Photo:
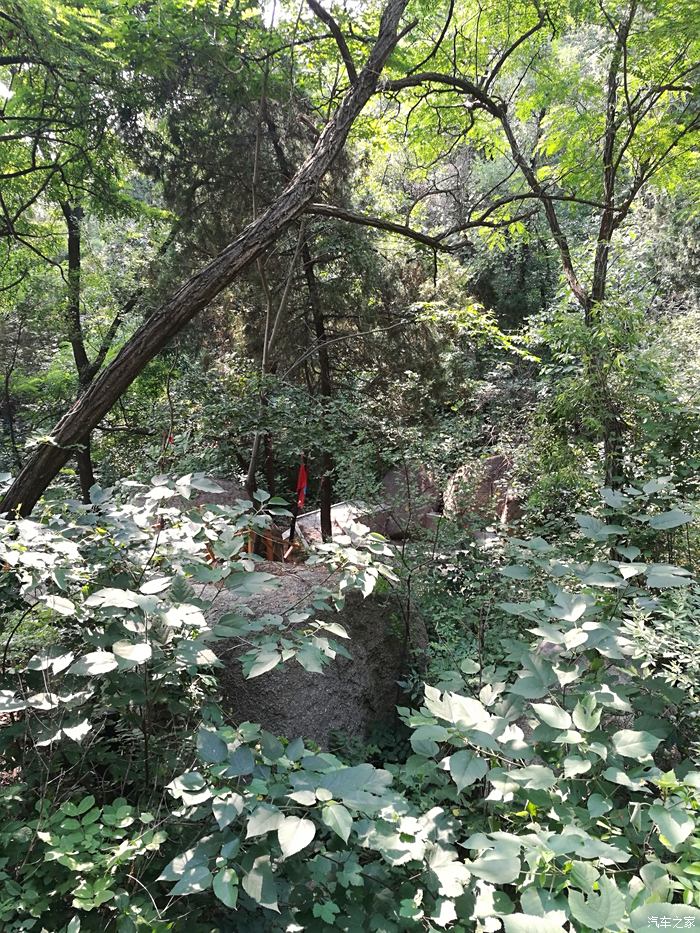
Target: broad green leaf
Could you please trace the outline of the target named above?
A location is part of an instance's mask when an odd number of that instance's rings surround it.
[[[214,876],[213,883],[213,891],[217,898],[227,907],[231,909],[235,909],[237,904],[238,896],[238,877],[236,871],[231,868],[225,868],[220,871]]]
[[[593,930],[601,930],[612,927],[625,916],[625,900],[613,880],[606,876],[602,876],[599,881],[599,894],[591,891],[587,898],[577,891],[570,891],[568,897],[569,906],[572,914],[576,920]]]
[[[152,649],[150,644],[146,642],[134,643],[123,640],[115,642],[112,646],[112,650],[115,656],[135,666],[142,664],[149,660],[152,655]]]
[[[586,805],[589,813],[593,819],[597,819],[601,816],[613,809],[612,801],[595,792],[589,797]]]
[[[257,653],[256,658],[247,674],[247,679],[252,679],[261,675],[271,670],[281,662],[282,658],[281,654],[277,651],[262,651]]]
[[[661,742],[660,738],[648,732],[629,730],[621,730],[613,734],[612,741],[615,750],[619,755],[639,760],[647,757],[653,753]]]
[[[601,494],[606,504],[615,509],[624,509],[624,507],[632,501],[628,496],[618,490],[613,489],[609,487],[603,487],[601,490]]]
[[[551,727],[559,729],[568,729],[572,723],[571,715],[565,710],[551,704],[543,703],[532,703],[531,705],[540,720]]]
[[[179,605],[171,607],[161,615],[166,626],[177,629],[185,627],[202,628],[206,628],[206,619],[201,609],[191,604],[184,603]]]
[[[334,802],[330,802],[321,810],[321,818],[324,824],[334,831],[344,842],[347,842],[352,828],[352,817],[348,810],[340,804]]]
[[[651,567],[647,573],[647,585],[651,588],[663,589],[667,588],[684,587],[690,585],[692,579],[678,568],[669,567],[665,568],[661,567]]]
[[[116,588],[103,588],[90,595],[85,602],[86,606],[92,607],[95,606],[121,608],[138,608],[139,602],[134,593]]]
[[[70,600],[60,596],[50,595],[46,596],[42,597],[48,608],[49,608],[61,615],[66,616],[71,616],[75,614],[75,604]]]
[[[515,913],[502,917],[506,933],[566,933],[563,924],[566,920],[566,914],[562,911],[558,911],[549,916],[538,916]]]
[[[649,814],[670,851],[676,851],[679,847],[695,829],[697,823],[681,803],[668,807],[656,803],[650,807]]]
[[[316,827],[312,821],[294,816],[286,816],[278,826],[277,830],[278,838],[284,857],[289,857],[309,845],[314,839],[316,832]]]
[[[72,725],[63,725],[61,730],[70,740],[80,743],[85,736],[89,733],[92,727],[89,719],[84,719]]]
[[[242,887],[251,898],[262,907],[271,910],[278,911],[276,884],[270,865],[270,856],[259,856],[255,860],[251,869],[243,876]]]
[[[178,881],[170,891],[170,895],[186,895],[199,893],[208,889],[212,883],[212,877],[211,873],[206,865],[194,865],[184,869],[182,875]]]
[[[273,830],[276,830],[283,820],[284,816],[278,808],[271,804],[262,803],[258,805],[249,818],[247,823],[246,838],[251,838],[257,836],[263,835]]]
[[[118,662],[115,656],[111,652],[101,651],[95,651],[82,656],[68,669],[68,673],[80,676],[87,676],[91,677],[110,672],[118,667]]]
[[[589,515],[575,514],[575,518],[584,536],[598,542],[603,542],[611,535],[624,534],[625,530],[623,526],[605,523],[594,517]]]
[[[428,757],[432,757],[438,753],[439,747],[437,743],[447,740],[449,733],[444,727],[437,725],[426,725],[424,726],[419,726],[413,733],[410,740],[413,750],[418,754]]]
[[[583,596],[558,589],[556,593],[554,605],[548,610],[548,614],[554,618],[573,623],[577,621],[580,617],[584,615],[588,606],[588,600]]]
[[[31,658],[27,664],[27,669],[32,670],[45,670],[50,668],[54,674],[59,673],[69,666],[74,659],[74,654],[57,645],[53,645],[41,650]]]
[[[592,761],[575,756],[569,756],[564,759],[564,775],[567,779],[576,777],[579,775],[587,773],[592,768]]]
[[[595,867],[589,862],[576,861],[572,864],[569,876],[573,884],[582,890],[587,892],[593,889],[593,885],[597,882],[600,876]]]
[[[499,571],[503,576],[514,579],[527,580],[531,578],[532,574],[528,567],[521,565],[515,564],[502,567]]]
[[[470,751],[461,750],[449,756],[446,760],[450,774],[460,792],[466,787],[485,776],[489,769],[487,762]]]
[[[585,732],[593,731],[599,727],[602,710],[595,708],[595,698],[592,704],[579,701],[573,711],[572,717],[574,726],[579,730]]]
[[[159,593],[170,587],[174,577],[157,577],[145,582],[140,588],[139,592],[145,595],[151,595]]]
[[[212,801],[212,811],[221,831],[227,826],[243,812],[245,800],[239,793],[231,792],[223,796],[217,797]]]
[[[507,772],[509,780],[513,781],[527,790],[545,790],[551,788],[556,782],[556,778],[553,771],[548,767],[540,765],[531,765],[517,769],[513,769]]]
[[[225,492],[215,481],[203,475],[194,474],[189,477],[184,477],[177,481],[177,485],[188,485],[197,490],[217,494]]]
[[[470,873],[483,880],[495,884],[511,884],[519,877],[521,870],[521,863],[519,858],[513,857],[500,857],[497,849],[487,853],[474,861],[465,863]]]
[[[693,516],[679,509],[675,508],[667,512],[654,515],[649,519],[649,525],[656,530],[665,530],[674,528],[693,521]]]
[[[228,756],[228,748],[226,743],[218,734],[215,730],[201,726],[197,735],[197,751],[200,759],[208,763],[217,764],[225,760]]]

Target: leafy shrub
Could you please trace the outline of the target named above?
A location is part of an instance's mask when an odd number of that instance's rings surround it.
[[[642,610],[651,624],[672,612],[681,590],[697,598],[697,587],[687,569],[642,558],[630,539],[640,524],[662,530],[691,516],[657,517],[621,512],[618,523],[582,515],[568,552],[537,538],[511,540],[511,558],[499,571],[514,597],[497,611],[524,622],[535,641],[505,641],[503,661],[483,667],[468,658],[444,676],[450,687],[425,687],[420,709],[399,711],[411,731],[409,759],[380,768],[364,761],[350,766],[337,756],[269,734],[254,724],[227,725],[215,703],[216,640],[233,634],[250,639],[249,677],[293,658],[314,670],[335,653],[345,632],[336,624],[292,617],[263,620],[226,619],[211,629],[204,613],[212,584],[248,591],[268,583],[243,547],[246,527],[266,522],[262,509],[219,507],[190,512],[166,508],[169,498],[209,481],[193,476],[176,483],[160,477],[141,502],[58,509],[41,522],[8,523],[1,553],[22,599],[32,611],[45,606],[61,621],[61,640],[5,674],[3,745],[13,772],[2,792],[0,903],[3,929],[96,930],[399,930],[530,931],[649,930],[652,916],[700,921],[699,777],[684,739],[686,704],[683,690],[650,668],[631,627]],[[391,576],[381,540],[335,542],[322,555],[344,569],[343,581],[367,591],[382,573]]]

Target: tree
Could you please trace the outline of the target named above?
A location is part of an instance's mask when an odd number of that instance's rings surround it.
[[[29,514],[43,492],[65,463],[149,361],[197,314],[243,270],[256,260],[275,239],[312,202],[319,183],[341,150],[355,120],[376,89],[382,69],[400,38],[399,21],[409,0],[388,0],[383,12],[377,37],[362,70],[321,134],[313,150],[284,192],[225,249],[208,265],[188,281],[140,327],[116,357],[91,384],[53,430],[50,441],[39,446],[29,459],[4,498],[1,507],[3,511]]]
[[[609,265],[614,242],[645,188],[654,182],[673,189],[692,155],[694,134],[700,127],[695,81],[700,67],[700,50],[691,21],[694,13],[685,5],[646,6],[638,0],[603,5],[563,3],[549,10],[536,3],[518,3],[508,14],[497,4],[486,11],[470,3],[449,6],[448,23],[433,46],[416,44],[401,64],[404,74],[386,81],[382,89],[400,103],[393,130],[425,166],[422,177],[437,179],[452,151],[460,147],[478,156],[469,189],[449,191],[456,207],[444,209],[445,184],[435,184],[429,203],[444,204],[438,215],[442,230],[434,231],[435,211],[424,210],[434,229],[426,229],[329,205],[315,205],[309,210],[405,236],[439,250],[460,251],[455,238],[471,230],[503,229],[523,235],[522,221],[532,214],[527,205],[534,205],[542,214],[570,294],[581,309],[587,326],[596,326],[609,298]],[[613,403],[603,417],[605,476],[609,485],[619,479],[622,423]],[[590,379],[601,382],[601,368],[592,359]],[[408,216],[425,197],[421,195],[404,205]],[[442,41],[451,26],[455,40]],[[386,144],[378,124],[372,127]]]

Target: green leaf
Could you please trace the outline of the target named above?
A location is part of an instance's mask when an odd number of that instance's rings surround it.
[[[613,805],[609,798],[604,797],[598,793],[594,793],[588,798],[587,805],[588,812],[593,819],[598,819],[598,818],[613,809]]]
[[[61,596],[48,595],[43,597],[42,598],[48,607],[59,614],[67,617],[75,614],[75,606],[73,602]]]
[[[672,851],[676,851],[679,847],[695,829],[695,821],[681,803],[670,807],[666,807],[660,804],[655,804],[650,807],[649,813],[660,834],[665,845]]]
[[[688,573],[680,568],[667,565],[653,565],[647,572],[647,585],[651,588],[656,588],[661,589],[688,586],[691,582],[691,578],[686,574]]]
[[[519,877],[521,870],[521,863],[519,858],[509,856],[505,857],[499,856],[497,848],[472,862],[466,862],[467,869],[475,876],[485,881],[495,884],[511,884]]]
[[[242,886],[246,893],[259,905],[270,910],[278,911],[276,885],[270,865],[270,856],[259,856],[255,860],[250,871],[245,874],[242,882]]]
[[[580,892],[570,891],[568,897],[569,907],[574,918],[592,930],[602,930],[613,926],[625,916],[625,901],[614,881],[606,876],[602,876],[599,882],[599,894],[591,892],[586,900]]]
[[[450,774],[460,792],[466,787],[485,776],[489,768],[487,762],[470,751],[460,750],[446,759]]]
[[[571,715],[566,711],[554,705],[545,703],[532,703],[531,705],[540,720],[551,727],[559,729],[568,729],[572,723]]]
[[[312,821],[294,816],[286,816],[279,825],[277,830],[278,838],[284,857],[289,857],[309,845],[313,840],[316,834],[316,827]]]
[[[178,881],[170,891],[170,895],[186,895],[199,893],[208,889],[212,883],[212,877],[211,873],[206,865],[194,865],[184,869],[182,875]]]
[[[323,903],[314,903],[312,912],[314,917],[319,919],[328,927],[334,926],[335,917],[340,914],[340,909],[334,901],[327,901]]]
[[[449,734],[444,727],[437,725],[426,725],[424,726],[419,726],[413,733],[410,740],[413,751],[425,757],[432,757],[438,753],[439,749],[437,742],[442,742],[446,740]]]
[[[553,787],[556,782],[556,778],[553,771],[548,767],[540,765],[530,765],[525,767],[508,771],[507,778],[528,790],[545,790]]]
[[[217,898],[228,908],[235,909],[237,904],[238,896],[238,877],[236,871],[231,868],[225,868],[215,875],[213,881],[213,891]]]
[[[33,656],[27,664],[27,670],[45,670],[50,668],[54,674],[59,673],[69,666],[75,658],[73,652],[67,652],[59,645],[53,645],[43,649]]]
[[[68,669],[68,673],[80,676],[86,676],[91,677],[110,672],[118,667],[118,662],[115,656],[111,652],[101,651],[95,651],[84,655],[80,658]]]
[[[150,659],[152,655],[152,650],[151,645],[147,642],[134,643],[123,640],[115,642],[112,646],[112,650],[115,656],[132,665],[137,666],[144,663]]]
[[[622,526],[605,523],[594,517],[589,515],[575,514],[575,518],[584,536],[598,542],[603,542],[611,535],[624,534],[625,530]]]
[[[247,679],[252,679],[261,675],[271,670],[279,664],[282,659],[281,654],[277,651],[264,650],[257,653],[256,658],[247,674]]]
[[[216,494],[225,492],[215,481],[200,474],[192,474],[181,478],[177,481],[177,485],[189,486],[200,491]]]
[[[352,817],[348,810],[340,804],[331,802],[322,808],[321,817],[323,823],[331,829],[345,842],[347,842],[351,831],[353,822]]]
[[[526,580],[531,578],[532,574],[528,567],[521,565],[515,564],[502,567],[499,572],[504,576],[513,579]]]
[[[103,588],[90,595],[85,601],[85,605],[90,607],[97,606],[103,607],[126,608],[126,609],[138,607],[139,602],[134,593],[116,588]]]
[[[272,830],[276,830],[283,820],[284,816],[278,808],[271,804],[262,803],[258,805],[249,818],[247,823],[246,838],[251,838],[257,836],[264,835]]]
[[[561,924],[566,921],[566,914],[561,911],[556,911],[553,917],[513,913],[502,918],[506,933],[565,933],[565,929]]]
[[[593,731],[598,728],[600,722],[602,710],[595,708],[595,699],[592,697],[593,703],[592,704],[579,701],[574,710],[572,716],[574,725],[578,730],[586,732]]]
[[[661,742],[660,738],[648,732],[629,730],[621,730],[612,735],[612,742],[616,752],[622,756],[639,760],[647,757],[653,753]]]
[[[85,719],[72,725],[63,725],[61,732],[74,742],[80,743],[85,736],[89,733],[92,727],[89,719]]]
[[[140,587],[139,592],[145,595],[151,595],[159,593],[170,587],[174,577],[157,577],[146,582]]]
[[[218,734],[215,730],[201,726],[197,735],[197,751],[200,759],[205,762],[213,764],[217,764],[225,760],[228,756],[228,748],[226,743]]]
[[[693,516],[679,509],[676,508],[664,513],[653,515],[649,520],[650,527],[659,530],[665,530],[674,528],[693,521]]]
[[[243,812],[245,800],[239,793],[231,792],[216,798],[212,802],[212,812],[221,831],[227,826]]]
[[[599,873],[591,863],[578,861],[572,864],[570,874],[571,881],[579,888],[585,891],[589,891],[593,889],[593,885],[597,882],[600,876]]]

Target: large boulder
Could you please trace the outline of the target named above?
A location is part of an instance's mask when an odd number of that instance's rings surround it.
[[[520,517],[521,511],[520,500],[510,485],[512,463],[505,455],[497,454],[478,462],[463,465],[453,475],[448,482],[444,498],[444,512],[447,517],[458,521],[467,519],[471,516],[477,516],[487,521],[498,520],[502,525]]]
[[[310,738],[327,749],[331,732],[340,732],[349,737],[363,739],[374,724],[396,724],[396,706],[402,699],[398,682],[407,672],[411,651],[425,649],[427,635],[421,620],[415,614],[408,625],[400,616],[400,607],[392,595],[372,596],[365,599],[356,591],[348,595],[344,610],[332,614],[332,621],[341,622],[351,637],[346,643],[351,659],[339,657],[329,663],[322,674],[309,673],[295,660],[251,680],[244,679],[239,658],[249,646],[231,641],[220,647],[217,653],[226,665],[219,675],[224,709],[234,722],[256,721],[273,734]],[[279,586],[267,593],[241,599],[221,589],[210,612],[212,621],[244,604],[256,615],[277,613],[311,604],[314,586],[329,586],[327,570],[262,562],[259,567],[278,577]],[[331,618],[321,613],[318,617]]]
[[[402,539],[410,537],[416,528],[434,528],[438,515],[442,510],[442,493],[435,478],[424,466],[416,463],[407,463],[390,468],[382,480],[380,495],[381,506],[362,520],[373,530],[391,539]]]

